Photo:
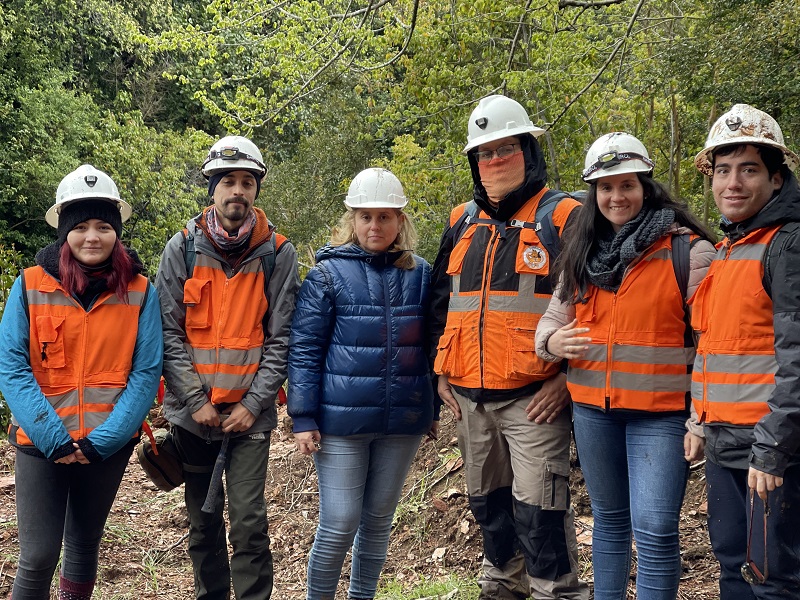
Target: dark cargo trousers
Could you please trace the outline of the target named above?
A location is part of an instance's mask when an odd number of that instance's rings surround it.
[[[453,391],[463,414],[457,425],[459,445],[465,465],[470,507],[482,531],[485,555],[482,574],[479,580],[483,598],[517,598],[589,600],[588,584],[578,579],[578,555],[573,511],[570,504],[569,483],[570,411],[565,409],[553,423],[538,424],[527,420],[525,409],[531,398],[527,397],[507,402],[477,404]]]
[[[201,511],[209,487],[213,466],[220,449],[221,441],[209,442],[179,427],[173,427],[173,433],[177,449],[185,465],[185,496],[190,522],[188,549],[193,564],[196,600],[226,600],[230,598],[231,580],[236,600],[269,600],[273,585],[273,569],[264,493],[269,451],[269,432],[231,437],[228,448],[225,472],[225,492],[220,491],[215,512],[210,515]],[[229,538],[233,551],[229,562],[223,513],[225,494],[227,495],[230,526]]]

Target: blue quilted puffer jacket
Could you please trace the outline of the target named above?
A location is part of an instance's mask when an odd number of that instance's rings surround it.
[[[418,266],[412,271],[392,266],[401,253],[370,254],[354,244],[336,247],[326,246],[317,253],[317,264],[308,274],[298,295],[289,346],[288,373],[289,380],[288,411],[293,420],[295,433],[318,430],[323,434],[343,436],[367,433],[400,434],[423,434],[430,430],[433,417],[433,393],[428,360],[423,344],[425,337],[425,309],[429,294],[430,266],[423,258],[415,257]]]

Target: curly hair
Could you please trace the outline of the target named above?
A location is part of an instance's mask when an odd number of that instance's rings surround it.
[[[394,263],[396,267],[407,270],[412,270],[416,268],[416,262],[413,255],[418,241],[418,236],[414,225],[408,214],[399,209],[395,209],[400,219],[399,231],[397,237],[386,251],[391,252],[400,251],[404,254]],[[348,210],[340,217],[339,221],[332,231],[330,242],[331,246],[341,246],[347,244],[354,244],[359,245],[355,230],[355,220],[356,210]]]
[[[597,203],[597,184],[599,180],[595,180],[591,184],[584,202],[577,215],[571,219],[564,232],[562,250],[555,262],[550,276],[553,282],[560,281],[561,287],[558,296],[561,301],[575,303],[584,302],[590,284],[587,269],[587,264],[597,237],[607,235],[612,226],[599,210]],[[667,207],[675,211],[675,222],[691,230],[697,235],[714,243],[717,237],[693,215],[686,204],[680,203],[673,199],[665,187],[645,173],[636,173],[643,188],[644,196],[643,206],[656,210]]]

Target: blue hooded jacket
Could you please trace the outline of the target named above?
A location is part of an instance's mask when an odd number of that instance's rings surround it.
[[[316,253],[317,264],[308,274],[299,291],[289,346],[288,375],[289,381],[288,408],[296,432],[318,430],[323,434],[342,436],[370,433],[395,434],[423,434],[429,431],[433,420],[434,404],[430,366],[425,347],[425,310],[429,296],[430,265],[415,255],[416,268],[410,271],[393,266],[401,252],[371,254],[354,244],[335,247],[325,246]]]

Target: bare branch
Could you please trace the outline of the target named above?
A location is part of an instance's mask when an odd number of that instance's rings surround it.
[[[521,35],[524,22],[524,17],[526,16],[532,2],[532,0],[528,0],[526,4],[517,26],[514,37],[511,44],[504,79],[502,86],[504,94],[506,91],[506,77],[511,68],[517,44]]]
[[[398,60],[406,51],[414,34],[417,19],[419,4],[419,0],[414,0],[411,24],[410,25],[410,30],[402,47],[391,59],[379,65],[368,67],[361,67],[362,70],[367,71],[371,71],[383,68],[392,64]]]
[[[570,6],[584,8],[600,8],[600,7],[623,3],[625,1],[623,0],[559,0],[558,8],[560,9],[565,8]]]
[[[373,4],[371,4],[364,8],[342,14],[331,15],[330,18],[335,19],[343,19],[352,17],[360,15],[373,9],[377,9],[393,1],[394,0],[381,0]]]
[[[619,40],[605,62],[589,83],[576,94],[548,126],[548,128],[552,128],[567,112],[574,103],[593,86],[609,66],[630,36],[634,25],[645,0],[639,0],[639,1],[632,15],[625,33],[623,37]]]

